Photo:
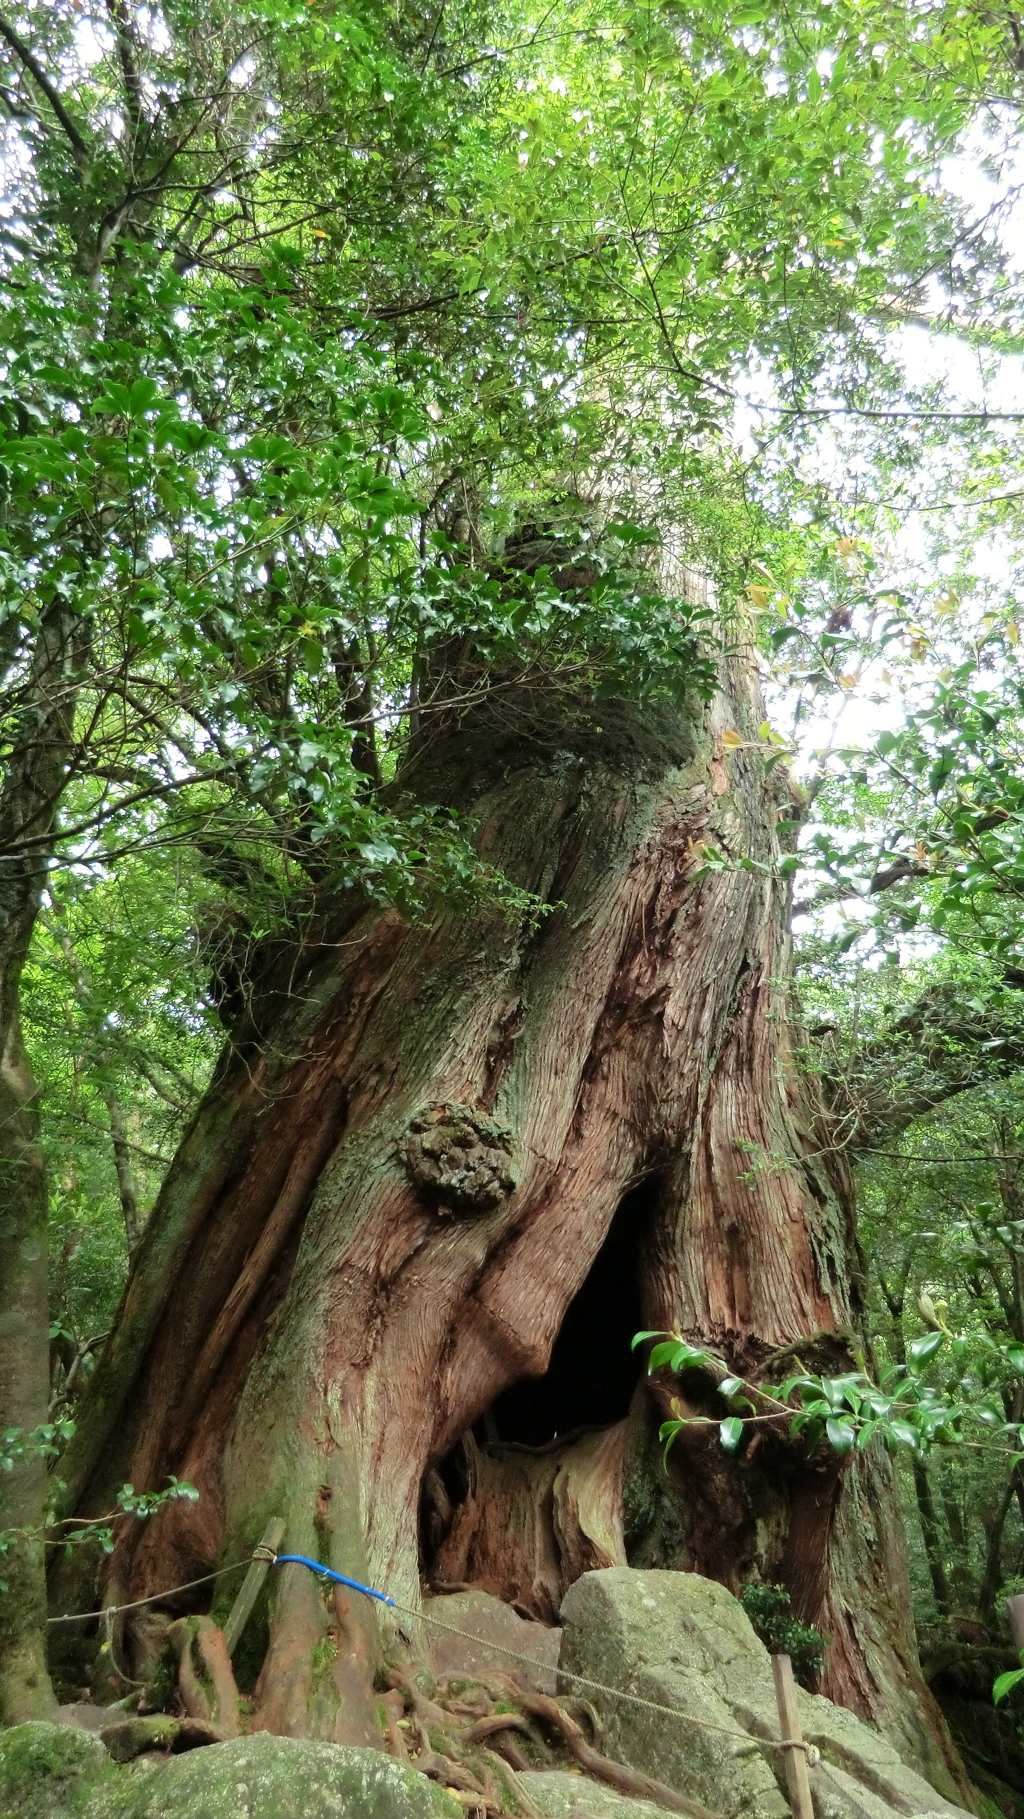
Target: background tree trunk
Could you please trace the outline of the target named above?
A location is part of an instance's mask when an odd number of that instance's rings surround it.
[[[109,1570],[125,1598],[172,1586],[250,1550],[270,1514],[287,1519],[287,1542],[418,1607],[422,1590],[470,1579],[547,1618],[579,1571],[618,1560],[699,1569],[737,1588],[755,1571],[788,1584],[801,1615],[833,1628],[826,1688],[929,1756],[934,1777],[952,1791],[957,1762],[917,1667],[905,1566],[890,1550],[883,1582],[863,1511],[893,1530],[899,1520],[887,1466],[860,1464],[851,1513],[835,1525],[845,1486],[839,1466],[761,1432],[731,1459],[705,1431],[676,1446],[666,1480],[655,1434],[670,1397],[724,1415],[711,1381],[642,1382],[628,1340],[637,1327],[674,1328],[721,1351],[740,1371],[784,1371],[792,1356],[846,1363],[860,1308],[848,1182],[829,1169],[819,1123],[794,1062],[788,1017],[788,948],[777,822],[793,814],[784,767],[768,767],[753,673],[734,662],[712,710],[582,709],[503,696],[502,714],[442,724],[411,760],[404,786],[477,816],[483,853],[549,906],[536,923],[495,907],[418,926],[352,905],[325,912],[320,936],[273,965],[184,1142],[137,1255],[122,1311],[63,1470],[80,1515],[105,1504],[122,1478],[153,1487],[171,1470],[200,1487],[198,1507],[168,1507],[147,1530],[123,1536]],[[420,1645],[412,1622],[346,1599],[325,1605],[310,1575],[290,1567],[274,1578],[256,1701],[260,1723],[279,1731],[364,1742],[372,1726],[368,1669],[378,1655]],[[706,845],[731,863],[707,867]]]
[[[18,989],[46,881],[57,807],[72,749],[75,704],[89,628],[58,593],[42,618],[28,661],[0,786],[0,1291],[0,1428],[31,1436],[48,1420],[49,1366],[46,1179],[39,1137],[36,1086],[21,1035]],[[0,1558],[0,1631],[5,1636],[0,1666],[0,1724],[53,1716],[56,1704],[46,1667],[45,1628],[46,1593],[41,1529],[46,1495],[45,1459],[32,1448],[0,1482],[0,1527],[14,1532],[10,1547]]]

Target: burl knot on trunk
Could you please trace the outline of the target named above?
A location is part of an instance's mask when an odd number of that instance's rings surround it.
[[[480,1214],[494,1210],[515,1191],[517,1180],[511,1164],[512,1132],[483,1113],[458,1102],[442,1102],[426,1106],[412,1118],[404,1147],[404,1162],[410,1178],[421,1197],[431,1203],[440,1216]]]

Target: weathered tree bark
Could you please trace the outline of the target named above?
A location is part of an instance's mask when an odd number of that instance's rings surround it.
[[[140,1236],[141,1224],[128,1129],[123,1106],[115,1086],[109,1079],[101,1084],[100,1091],[108,1116],[113,1160],[129,1258],[134,1251]],[[74,981],[76,998],[85,1009],[92,1003],[92,986],[66,928],[55,915],[51,924],[55,937],[67,961]],[[109,1068],[113,1059],[109,1046],[103,1045],[94,1056],[101,1070]]]
[[[47,1202],[35,1104],[35,1085],[21,1041],[16,1010],[7,1018],[0,1064],[0,1121],[4,1132],[0,1168],[0,1424],[30,1437],[46,1419],[49,1388],[47,1280]],[[0,1526],[18,1532],[12,1547],[0,1559],[0,1572],[7,1588],[0,1596],[0,1618],[4,1639],[0,1654],[0,1724],[53,1716],[56,1704],[46,1667],[45,1636],[46,1595],[41,1525],[46,1495],[45,1459],[38,1451],[18,1460],[3,1481]]]
[[[35,1083],[22,1039],[19,1015],[20,980],[46,880],[56,809],[72,749],[74,710],[88,628],[58,595],[43,617],[11,721],[0,794],[0,1430],[13,1429],[27,1438],[48,1420],[49,1372],[46,1181],[39,1139]],[[31,1447],[0,1483],[0,1526],[16,1532],[0,1571],[8,1590],[0,1594],[0,1724],[53,1715],[56,1703],[47,1671],[44,1638],[46,1599],[41,1529],[46,1493],[45,1459]]]
[[[138,1251],[118,1322],[63,1468],[79,1515],[105,1504],[122,1477],[153,1487],[171,1470],[200,1487],[196,1508],[172,1507],[116,1547],[109,1582],[127,1599],[178,1584],[250,1550],[271,1514],[287,1519],[287,1545],[383,1588],[415,1612],[423,1589],[473,1581],[544,1617],[585,1568],[624,1559],[706,1571],[736,1588],[755,1570],[787,1582],[800,1612],[833,1632],[826,1688],[929,1756],[934,1776],[952,1791],[958,1765],[916,1664],[905,1567],[863,1532],[867,1521],[899,1526],[887,1465],[862,1463],[850,1494],[836,1461],[809,1460],[784,1436],[750,1438],[735,1460],[704,1433],[676,1448],[664,1477],[656,1429],[672,1394],[724,1415],[712,1382],[638,1382],[629,1328],[675,1328],[716,1348],[741,1370],[783,1369],[794,1351],[847,1362],[860,1307],[848,1182],[827,1167],[816,1113],[793,1062],[788,1019],[788,948],[777,822],[793,813],[783,767],[769,768],[755,729],[764,715],[750,670],[735,662],[713,710],[579,709],[503,696],[503,714],[443,724],[408,767],[405,787],[476,815],[483,853],[548,906],[536,923],[496,907],[411,928],[396,914],[349,907],[326,913],[320,938],[274,964],[192,1125]],[[367,1600],[323,1600],[311,1575],[293,1566],[275,1576],[256,1695],[257,1722],[280,1731],[363,1742],[375,1725],[366,1692],[373,1660],[420,1645],[414,1617],[374,1614]],[[733,863],[708,867],[706,845]]]

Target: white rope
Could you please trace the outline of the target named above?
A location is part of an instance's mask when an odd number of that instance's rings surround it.
[[[676,1708],[668,1706],[574,1673],[564,1668],[532,1659],[508,1647],[446,1623],[425,1611],[418,1611],[395,1602],[392,1608],[479,1647],[490,1649],[548,1677],[553,1673],[589,1691],[598,1692],[646,1710],[692,1723],[700,1728],[728,1736],[745,1744],[751,1751],[762,1747],[779,1750],[798,1749],[805,1751],[809,1767],[816,1766],[820,1759],[820,1751],[817,1746],[802,1739],[778,1740],[723,1726]]]
[[[777,1740],[724,1726],[683,1711],[574,1673],[567,1669],[533,1659],[509,1647],[456,1627],[426,1612],[390,1600],[388,1607],[478,1647],[483,1647],[547,1677],[553,1673],[590,1692],[596,1692],[644,1710],[671,1717],[730,1738],[745,1745],[750,1752],[762,1748],[804,1751],[809,1767],[815,1767],[821,1760],[819,1747],[802,1739]],[[261,1544],[251,1556],[189,1582],[121,1605],[106,1608],[101,1612],[85,1612],[47,1618],[48,1624],[107,1619],[126,1611],[140,1608],[209,1582],[257,1561],[276,1561],[277,1557]]]

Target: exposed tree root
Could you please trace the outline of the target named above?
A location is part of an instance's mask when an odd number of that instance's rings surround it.
[[[178,1664],[178,1691],[187,1716],[215,1729],[221,1741],[236,1737],[240,1734],[238,1711],[239,1696],[222,1633],[208,1616],[181,1618],[169,1627],[168,1640]]]
[[[710,1810],[652,1778],[613,1761],[596,1750],[588,1743],[581,1728],[558,1701],[545,1695],[520,1692],[519,1701],[526,1710],[543,1719],[556,1729],[580,1764],[586,1771],[623,1793],[651,1801],[670,1810],[688,1815],[693,1819],[716,1819]]]
[[[535,1766],[512,1735],[504,1732],[495,1738],[493,1750],[485,1753],[493,1754],[497,1753],[506,1764],[515,1771],[529,1772]]]
[[[510,1730],[517,1730],[530,1734],[532,1729],[526,1718],[518,1713],[499,1712],[479,1719],[466,1734],[466,1743],[481,1742],[498,1732]]]
[[[385,1715],[386,1733],[388,1748],[391,1754],[401,1761],[408,1762],[409,1754],[400,1726],[400,1722],[404,1716],[404,1703],[400,1691],[393,1689],[380,1696],[380,1703]]]
[[[527,1690],[509,1680],[459,1682],[451,1692],[428,1679],[432,1694],[409,1671],[393,1665],[387,1672],[384,1692],[378,1696],[387,1750],[400,1761],[411,1764],[455,1795],[472,1819],[502,1819],[511,1802],[523,1819],[542,1819],[542,1814],[518,1778],[518,1773],[563,1762],[567,1752],[586,1773],[627,1795],[644,1799],[693,1819],[718,1819],[708,1809],[656,1780],[604,1756],[596,1746],[602,1737],[597,1714],[586,1700],[563,1701]],[[222,1633],[210,1618],[192,1616],[172,1623],[166,1635],[177,1664],[178,1695],[187,1718],[171,1721],[176,1737],[161,1740],[164,1748],[180,1749],[239,1736],[239,1697]],[[137,1752],[135,1730],[127,1723],[115,1727],[125,1760]],[[593,1743],[567,1705],[573,1706],[592,1728]],[[151,1728],[157,1719],[134,1720]]]
[[[515,1773],[530,1770],[539,1761],[554,1765],[556,1759],[543,1732],[553,1733],[562,1748],[589,1774],[622,1793],[644,1799],[693,1819],[717,1819],[707,1808],[654,1779],[606,1757],[588,1739],[582,1727],[563,1702],[503,1680],[466,1686],[462,1681],[451,1695],[441,1686],[430,1697],[408,1672],[394,1666],[387,1674],[388,1694],[385,1699],[390,1749],[457,1794],[469,1811],[475,1799],[479,1815],[494,1819],[504,1810],[503,1784],[526,1819],[540,1819],[537,1809]],[[587,1701],[570,1700],[591,1726],[596,1741],[602,1737],[598,1718]],[[398,1697],[404,1702],[409,1730],[417,1745],[415,1753],[406,1744],[396,1714]],[[535,1758],[531,1760],[520,1738],[532,1746]],[[513,1709],[493,1710],[495,1702],[505,1702]]]
[[[492,1762],[497,1771],[501,1781],[510,1787],[520,1813],[527,1819],[544,1819],[541,1809],[535,1804],[520,1781],[513,1765],[493,1750],[485,1749],[480,1752],[484,1758]],[[528,1770],[530,1766],[528,1761],[524,1756],[523,1761],[524,1767]]]

